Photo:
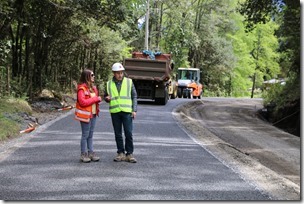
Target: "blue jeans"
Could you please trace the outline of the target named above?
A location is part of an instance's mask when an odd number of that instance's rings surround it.
[[[81,148],[81,153],[85,153],[88,149],[88,152],[93,152],[93,134],[96,121],[96,115],[92,115],[94,116],[91,118],[89,123],[81,122],[82,135],[80,144]]]
[[[133,146],[133,137],[132,133],[133,127],[133,121],[132,114],[130,113],[123,112],[120,112],[116,113],[111,113],[112,122],[114,130],[117,149],[117,153],[125,153],[125,150],[127,155],[129,154],[133,154],[134,147]],[[124,141],[122,135],[122,127],[124,128],[125,140],[125,147],[124,145]]]

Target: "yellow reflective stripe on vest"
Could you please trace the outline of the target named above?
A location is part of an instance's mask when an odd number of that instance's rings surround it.
[[[128,97],[128,99],[131,99],[131,89],[132,83],[131,79],[128,79],[127,82],[127,93],[126,97]]]
[[[131,107],[132,109],[132,106],[124,104],[119,104],[121,105],[116,105],[110,106],[110,109],[112,109],[120,107],[130,108]],[[131,109],[131,111],[132,111],[132,110]]]
[[[121,87],[120,93],[119,94],[115,83],[112,80],[108,81],[107,86],[107,91],[111,98],[109,109],[110,109],[110,113],[115,113],[123,111],[124,112],[132,112],[132,101],[131,96],[132,80],[127,78],[124,78],[122,82]]]

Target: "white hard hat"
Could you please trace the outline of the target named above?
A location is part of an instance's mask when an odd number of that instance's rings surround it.
[[[122,64],[120,63],[114,63],[112,66],[112,71],[121,71],[125,70]]]

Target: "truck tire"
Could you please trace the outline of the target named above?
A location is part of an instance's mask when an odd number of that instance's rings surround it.
[[[198,97],[198,99],[202,99],[200,98],[203,97],[203,90]]]
[[[179,88],[177,90],[177,96],[178,98],[182,98],[182,90],[183,89]]]
[[[177,96],[177,89],[176,86],[173,92],[170,96],[171,96],[170,99],[175,99]]]
[[[187,98],[188,96],[188,91],[187,90],[183,90],[183,98]]]
[[[191,90],[188,90],[187,92],[187,96],[189,99],[193,99],[193,94]]]
[[[168,91],[169,90],[165,89],[165,97],[163,98],[155,98],[155,103],[161,105],[166,105],[167,101],[168,103],[169,97]]]
[[[161,105],[166,105],[168,100],[168,97],[163,97],[165,98],[157,98],[155,99],[155,103]]]

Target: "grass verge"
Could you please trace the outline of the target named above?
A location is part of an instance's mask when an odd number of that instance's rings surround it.
[[[32,110],[29,104],[24,99],[6,98],[2,98],[4,99],[0,99],[1,106],[0,107],[0,141],[3,141],[9,138],[13,138],[14,137],[19,136],[20,129],[23,118],[22,116],[26,113],[26,114],[30,115],[32,114]]]

